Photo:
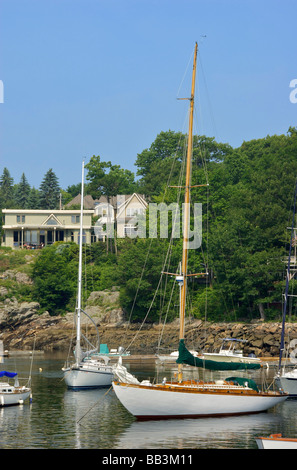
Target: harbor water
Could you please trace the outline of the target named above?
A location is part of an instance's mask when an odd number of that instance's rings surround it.
[[[5,358],[5,363],[0,365],[2,369],[18,372],[20,377],[28,377],[31,369],[32,387],[32,402],[17,406],[0,408],[0,449],[7,449],[257,449],[255,438],[259,436],[266,436],[272,433],[281,433],[287,437],[297,437],[297,400],[289,399],[267,412],[253,415],[233,417],[137,422],[121,404],[111,389],[72,391],[66,388],[63,378],[62,369],[65,358],[62,354],[49,353],[34,356],[32,363],[30,356],[19,356]],[[126,360],[124,364],[128,370],[140,379],[171,377],[174,373],[175,365],[156,365],[154,361],[132,361]],[[276,365],[271,364],[265,373],[267,382],[271,381],[276,371]],[[193,372],[189,369],[185,372],[189,374]]]

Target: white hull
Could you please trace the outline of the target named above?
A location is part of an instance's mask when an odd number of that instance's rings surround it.
[[[297,439],[282,438],[281,436],[278,437],[273,435],[269,437],[262,437],[256,438],[256,441],[259,449],[297,449]]]
[[[296,396],[297,398],[297,378],[296,369],[295,371],[289,372],[286,373],[280,376],[276,376],[275,378],[275,382],[278,388],[289,394],[289,396]]]
[[[122,384],[118,382],[113,382],[113,388],[118,398],[127,410],[133,415],[139,419],[191,418],[198,417],[217,416],[236,415],[262,412],[284,401],[288,396],[271,392],[269,393],[249,393],[243,388],[239,391],[232,391],[232,387],[223,391],[212,387],[212,391],[208,390],[206,384],[204,388],[195,387],[169,386],[158,386],[154,385],[148,386]]]
[[[5,406],[19,405],[29,398],[31,393],[31,389],[24,387],[17,388],[11,387],[8,388],[13,390],[10,392],[0,392],[0,407]]]
[[[233,354],[211,353],[204,353],[198,358],[204,359],[223,362],[230,362],[245,363],[249,364],[254,363],[259,363],[262,361],[258,358],[254,357],[242,356]]]
[[[112,383],[113,377],[113,371],[112,366],[106,365],[97,364],[96,365],[97,361],[86,361],[88,362],[83,362],[77,366],[77,365],[67,368],[63,369],[64,373],[64,379],[66,384],[68,388],[79,389],[85,389],[106,387],[110,387]]]

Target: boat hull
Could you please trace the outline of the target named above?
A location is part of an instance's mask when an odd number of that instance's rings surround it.
[[[278,388],[283,390],[284,392],[289,394],[289,396],[293,397],[297,397],[297,375],[293,376],[292,374],[290,377],[290,373],[286,374],[288,375],[278,376],[275,378],[275,382]]]
[[[256,438],[256,441],[259,449],[297,449],[297,439],[284,438],[280,437],[276,437],[272,435],[273,436],[267,437],[260,437]]]
[[[68,388],[75,389],[86,389],[99,388],[110,387],[112,383],[113,377],[113,373],[111,369],[105,370],[89,370],[85,368],[79,367],[77,368],[69,368],[64,370],[64,379],[66,384]]]
[[[31,389],[27,388],[23,388],[19,390],[14,388],[13,392],[0,392],[0,407],[7,406],[19,405],[23,404],[23,402],[29,398],[31,393]]]
[[[217,361],[222,362],[228,362],[245,363],[250,364],[257,363],[261,363],[260,359],[255,357],[241,356],[232,355],[216,353],[205,353],[200,356],[197,356],[201,359]]]
[[[243,390],[241,392],[223,391],[217,391],[199,390],[194,387],[189,388],[177,387],[148,386],[125,384],[118,382],[113,382],[113,388],[118,398],[127,410],[138,419],[160,419],[183,418],[192,418],[216,416],[224,416],[257,413],[262,412],[284,401],[288,396],[272,392],[268,393],[248,393]]]

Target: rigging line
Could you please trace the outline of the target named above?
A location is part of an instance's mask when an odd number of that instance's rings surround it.
[[[220,253],[222,257],[222,264],[224,268],[226,277],[229,284],[229,279],[230,279],[227,273],[226,266],[227,266],[226,259],[226,253],[223,251],[217,251],[217,253]],[[233,294],[230,285],[228,287],[229,294],[232,305],[232,311],[235,312],[235,307],[234,303]],[[218,219],[215,208],[213,205],[212,208],[214,216],[214,226],[218,229]],[[218,230],[218,234],[216,235],[220,248],[222,245],[222,241],[221,243],[222,237],[222,231]],[[221,293],[219,289],[219,294],[221,297],[227,311],[229,310],[226,301],[225,296],[222,295],[222,291]],[[210,193],[210,188],[209,190],[209,195]]]
[[[95,402],[89,409],[80,419],[76,421],[76,424],[80,424],[80,421],[85,418],[85,417],[99,402],[104,399],[107,394],[112,390],[112,384],[108,390],[107,390],[103,396],[98,399],[99,400]]]
[[[203,80],[206,92],[206,96],[210,113],[211,120],[215,135],[219,138],[218,135],[215,121],[210,98],[210,93],[209,95],[208,88],[206,78],[202,62],[201,50],[199,54],[198,53],[198,58],[202,75]]]
[[[161,284],[162,278],[164,274],[163,272],[166,265],[169,254],[169,250],[168,249],[166,256],[164,264],[163,262],[163,267],[159,281],[149,308],[142,322],[138,331],[134,337],[131,341],[127,349],[129,349],[137,337],[141,330],[151,310],[158,292],[159,288]],[[171,233],[171,241],[173,237],[173,233]],[[152,238],[151,241],[153,240]]]
[[[143,266],[140,278],[139,277],[139,282],[137,288],[136,294],[135,294],[132,306],[129,317],[129,323],[131,320],[132,314],[133,312],[137,297],[140,287],[140,286],[143,276],[148,258],[153,239],[151,239],[149,246],[149,248],[146,255],[145,262]]]
[[[150,312],[154,302],[161,283],[163,274],[160,277],[158,285],[153,297],[152,301],[148,310],[141,324],[139,329],[127,348],[128,349],[130,348],[133,343],[136,339],[142,328]]]
[[[207,186],[207,204],[206,211],[207,213],[206,218],[207,230],[206,249],[206,269],[208,273],[209,271],[209,257],[208,259],[209,253],[208,255],[209,249],[209,244],[208,246],[209,240],[209,186]],[[205,296],[206,296],[205,303],[205,324],[206,326],[206,321],[208,309],[208,291],[210,280],[210,275],[208,275],[206,279],[206,283]]]
[[[129,322],[130,322],[135,305],[141,281],[142,280],[146,264],[151,247],[153,238],[151,240],[145,262],[145,264],[142,270],[141,277],[140,277],[136,293],[134,299],[129,318]],[[168,189],[170,178],[171,180],[174,165],[177,159],[177,150],[171,166],[171,168],[170,173],[167,180],[167,184],[164,191],[163,196],[163,201],[164,203],[166,193]],[[145,317],[145,318],[140,326],[139,330],[137,334],[139,333],[152,307],[154,300],[159,289],[159,287],[161,283],[163,274],[161,274],[157,288],[151,304]],[[180,199],[181,189],[179,189],[178,196],[178,202]],[[134,341],[136,339],[136,335],[134,339],[134,340],[131,341],[129,346],[125,349],[128,349]],[[172,241],[172,233],[171,235],[171,241],[169,245],[169,248]],[[165,263],[168,257],[168,249],[167,253]],[[180,136],[179,143],[181,142],[182,136]],[[163,267],[163,271],[166,264],[164,263]],[[181,166],[184,167],[185,163]],[[187,115],[190,112],[188,111]],[[185,144],[184,142],[184,146],[185,148]],[[185,160],[184,158],[183,161]],[[170,257],[171,259],[171,254]]]
[[[206,149],[204,143],[203,145],[204,153],[202,150],[202,146],[200,142],[199,141],[199,145],[201,157],[204,169],[207,182],[208,183],[209,182],[208,175],[206,159],[203,156]],[[209,234],[209,207],[210,189],[208,185],[207,190],[207,215],[208,213],[207,220],[207,234]],[[235,308],[233,300],[233,296],[230,288],[229,287],[229,292],[231,299],[231,300],[233,307],[233,311]],[[226,262],[224,253],[222,253],[224,265],[226,269],[226,263]],[[207,268],[208,266],[208,261],[209,257],[208,248],[207,250]],[[227,310],[227,306],[225,298],[223,296],[223,301],[225,305],[225,306]],[[194,124],[196,128],[197,130],[196,120]],[[208,238],[210,237],[207,237],[207,248],[208,246]],[[194,107],[194,111],[197,115],[195,108]],[[196,131],[196,132],[198,136],[198,132]],[[216,211],[213,208],[214,212]],[[221,232],[220,235],[221,237]],[[207,291],[206,294],[207,296]]]
[[[200,86],[200,82],[197,76],[196,83],[197,94],[198,96],[196,101],[195,99],[194,108],[193,112],[194,110],[195,119],[193,120],[193,124],[196,129],[197,129],[197,123],[198,121],[201,128],[201,133],[202,135],[205,134],[205,128],[204,121],[202,113],[202,108],[201,103],[202,103]],[[200,106],[198,106],[198,112],[197,114],[197,109],[196,102],[200,103]],[[197,135],[198,135],[198,130],[196,131]],[[199,116],[199,120],[198,118]]]
[[[70,359],[71,351],[72,349],[73,339],[75,335],[76,319],[75,313],[74,313],[73,317],[72,328],[71,340],[69,342],[69,347],[66,362],[67,365]],[[75,311],[76,311],[77,306],[77,302],[76,300],[76,304]],[[60,380],[63,380],[63,376],[62,379]]]
[[[143,267],[137,290],[134,299],[131,311],[130,313],[129,320],[130,321],[132,316],[132,312],[133,312],[137,296],[140,286],[140,282],[141,282],[146,264],[151,247],[153,238],[151,240],[145,261],[145,265]],[[167,191],[169,186],[169,182],[172,176],[174,165],[176,163],[177,157],[177,150],[176,150],[171,167],[166,186],[163,195],[162,203],[165,199],[166,190]],[[182,139],[181,135],[178,142],[178,148],[180,147],[180,143]]]
[[[151,239],[147,253],[145,261],[139,281],[136,293],[134,297],[133,304],[131,309],[129,319],[129,323],[131,320],[132,314],[134,310],[135,305],[139,290],[140,286],[143,276],[148,258],[152,244],[153,239]],[[178,154],[176,149],[176,152],[174,156],[170,171],[170,173],[167,180],[167,184],[164,191],[162,200],[164,203],[166,193],[168,189],[170,180],[172,176],[174,165],[176,163],[177,157]],[[182,140],[182,136],[180,136],[178,143],[178,148],[180,147],[180,143]],[[178,194],[180,194],[181,190],[179,190]],[[140,328],[140,330],[142,326],[141,324]],[[127,350],[130,347],[128,346]],[[164,268],[163,266],[163,270],[164,272]],[[162,275],[161,278],[159,279],[162,279]],[[168,254],[166,257],[167,258]]]
[[[36,340],[36,333],[34,336],[34,340],[32,354],[30,367],[29,378],[27,383],[28,385],[31,381],[32,369],[33,363],[33,359],[35,350]]]
[[[166,264],[171,250],[168,249],[166,255],[165,260],[163,264],[163,268],[159,279],[158,285],[156,289],[152,300],[149,308],[142,322],[138,331],[134,337],[131,341],[127,349],[129,349],[137,337],[141,330],[150,312],[153,305],[158,292],[159,288],[161,284],[163,275],[164,275],[163,271],[165,270]],[[171,233],[170,244],[172,243],[173,236],[173,232]],[[152,240],[151,238],[151,244],[152,242],[153,238]],[[148,255],[150,253],[147,253],[147,257]]]
[[[207,212],[206,216],[207,220],[207,242],[206,253],[206,257],[205,255],[205,251],[203,248],[202,241],[202,237],[201,240],[200,251],[203,258],[203,260],[205,264],[206,268],[206,272],[207,272],[208,262],[208,179],[206,175],[207,187]],[[200,145],[199,143],[199,147],[200,149]],[[201,155],[202,157],[202,152]]]
[[[172,177],[174,166],[176,163],[178,159],[178,150],[181,146],[182,140],[183,142],[183,136],[181,132],[179,138],[177,145],[177,148],[173,157],[172,166],[171,164],[170,172],[168,176],[167,181],[163,194],[162,202],[164,202],[166,194],[170,185],[171,184],[169,184]],[[184,126],[185,128],[185,124],[187,117],[187,115],[184,122]]]
[[[170,306],[171,304],[172,299],[174,290],[176,286],[176,284],[174,281],[172,285],[170,297],[167,305],[167,309],[164,321],[161,332],[160,333],[159,337],[157,350],[161,349],[160,348],[161,341],[163,336],[164,330],[168,315]],[[176,272],[178,275],[178,270]]]
[[[179,188],[177,196],[177,203],[179,206],[181,194],[181,182],[182,182],[185,170],[186,159],[187,149],[187,142],[184,138],[183,158],[181,164],[181,168],[180,170],[178,183]],[[175,229],[176,225],[179,220],[177,220],[177,211],[176,211],[172,227],[172,231],[170,240],[168,250],[169,257],[167,266],[168,266],[167,270],[169,271],[169,268],[171,259],[173,243],[173,233],[175,233]],[[171,289],[171,293],[169,301],[167,305],[167,310],[164,321],[162,329],[159,336],[158,347],[159,349],[162,338],[165,326],[167,320],[168,314],[172,299],[175,284],[174,282]],[[168,276],[166,276],[166,286],[167,282]],[[165,290],[164,292],[164,301],[165,299]],[[178,272],[179,267],[176,271]],[[165,268],[165,263],[164,266]]]
[[[167,271],[169,271],[169,268],[171,260],[173,245],[173,233],[175,233],[175,229],[177,224],[180,220],[177,220],[177,211],[175,211],[175,215],[173,220],[172,229],[171,235],[167,252],[168,256]],[[185,159],[183,158],[180,174],[179,179],[179,187],[182,180],[182,176],[180,176],[184,173]],[[181,188],[179,188],[177,198],[177,204],[179,204],[180,200],[181,192]],[[164,293],[164,302],[165,300],[165,296],[166,288],[168,281],[168,276],[166,276],[165,286]],[[170,303],[169,302],[167,311],[164,322],[166,322],[167,317]],[[165,263],[163,266],[165,267]],[[172,294],[171,292],[171,296],[172,298]],[[162,339],[162,335],[161,333],[161,337]],[[174,288],[174,283],[173,286]],[[164,330],[164,325],[163,328]]]
[[[187,65],[183,76],[179,87],[177,93],[177,97],[179,96],[180,90],[187,74],[189,68],[191,63],[192,63],[193,59],[194,52],[192,51]]]
[[[183,179],[183,177],[185,166],[186,145],[186,141],[184,140],[183,158],[181,164],[181,168],[180,170],[178,184],[179,188],[177,194],[177,203],[179,206],[181,195],[181,183]],[[169,270],[169,264],[171,259],[173,242],[173,233],[175,233],[175,230],[178,222],[179,223],[180,222],[177,216],[178,216],[177,211],[175,211],[175,215],[173,220],[172,229],[171,235],[169,243],[168,252],[170,249],[170,256],[168,262],[168,272]]]

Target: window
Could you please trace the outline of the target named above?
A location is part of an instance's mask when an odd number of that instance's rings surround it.
[[[82,233],[82,243],[85,244],[86,242],[86,233],[84,230]],[[78,234],[78,245],[80,242],[80,234]]]
[[[37,244],[37,230],[32,230],[31,233],[31,241],[33,244]]]
[[[131,207],[126,209],[126,216],[128,217],[132,217],[138,214],[142,214],[144,212],[143,208]]]
[[[14,231],[13,234],[13,245],[16,247],[20,246],[19,245],[19,243],[21,239],[21,232],[19,231]]]
[[[58,225],[57,220],[53,217],[52,217],[48,219],[46,223],[46,225]]]
[[[25,215],[17,215],[17,223],[25,223]]]
[[[71,217],[71,221],[74,225],[75,224],[80,222],[80,216],[78,215],[72,215]]]
[[[27,243],[37,244],[37,230],[31,230],[33,231],[27,230],[25,230],[24,233],[24,242]]]
[[[124,226],[124,235],[126,236],[130,236],[135,237],[136,235],[135,231],[137,228],[136,226],[131,224],[128,224]]]

